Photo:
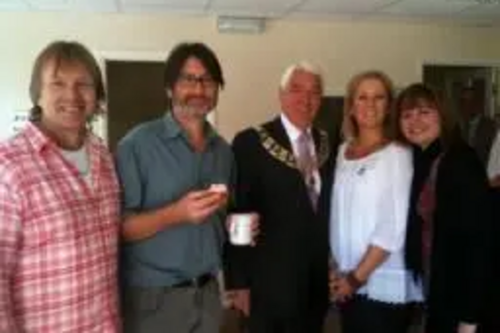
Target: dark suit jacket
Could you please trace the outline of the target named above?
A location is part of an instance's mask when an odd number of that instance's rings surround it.
[[[229,289],[251,288],[252,310],[266,311],[265,313],[282,317],[299,316],[311,310],[326,311],[328,303],[328,214],[332,181],[331,177],[335,153],[329,146],[326,133],[321,134],[318,130],[312,130],[318,158],[323,162],[319,169],[322,185],[317,212],[313,211],[301,173],[294,165],[292,146],[279,117],[261,127],[265,130],[260,133],[255,129],[248,129],[236,135],[233,145],[237,168],[237,180],[234,210],[244,212],[256,212],[260,214],[260,234],[255,248],[229,246],[226,250],[226,284]],[[267,140],[263,137],[262,132],[269,136]]]
[[[470,144],[475,150],[484,166],[487,166],[489,156],[494,139],[496,135],[497,129],[494,120],[485,116],[480,116],[480,118],[476,128],[474,136],[471,140]]]

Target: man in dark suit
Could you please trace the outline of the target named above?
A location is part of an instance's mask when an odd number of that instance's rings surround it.
[[[486,114],[485,103],[484,98],[478,89],[473,86],[469,86],[462,89],[460,97],[460,113],[463,123],[463,132],[466,142],[475,150],[484,166],[486,167],[489,157],[492,145],[497,132],[495,121]]]
[[[322,79],[318,70],[309,63],[301,63],[290,67],[284,72],[279,91],[281,113],[277,118],[259,127],[245,130],[236,135],[233,146],[237,167],[237,180],[234,212],[257,213],[260,218],[260,234],[256,247],[241,247],[229,245],[226,250],[226,287],[232,294],[234,307],[249,315],[250,333],[310,333],[321,332],[328,305],[328,216],[333,154],[327,134],[311,126],[321,103],[322,93]]]

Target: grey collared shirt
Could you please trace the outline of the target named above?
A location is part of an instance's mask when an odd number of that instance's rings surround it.
[[[229,187],[234,164],[230,146],[207,124],[208,143],[204,152],[195,152],[188,142],[186,134],[169,111],[165,117],[138,126],[123,138],[117,148],[117,168],[123,191],[123,213],[133,212],[139,213],[157,209],[174,202],[190,191],[205,188],[213,184],[223,183]],[[122,279],[126,285],[146,287],[167,286],[211,272],[215,273],[221,266],[222,247],[224,239],[223,212],[219,211],[200,224],[182,223],[164,229],[153,236],[136,242],[124,243],[122,247]]]

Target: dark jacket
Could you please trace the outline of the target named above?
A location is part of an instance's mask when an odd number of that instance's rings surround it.
[[[438,140],[424,151],[414,148],[414,164],[415,170],[412,191],[406,247],[406,260],[408,267],[417,277],[421,276],[422,268],[421,243],[422,221],[416,210],[416,206],[419,194],[430,172],[433,162],[440,156],[435,184],[436,206],[433,216],[432,246],[430,270],[430,285],[427,299],[428,333],[444,333],[453,331],[459,322],[478,323],[483,309],[486,262],[488,245],[487,238],[490,215],[490,199],[486,174],[484,168],[474,151],[461,139],[457,137],[445,150]]]
[[[468,137],[471,146],[475,150],[484,166],[487,165],[492,145],[497,132],[496,124],[494,120],[488,117],[484,116],[479,116],[478,123],[472,138]],[[469,135],[466,131],[466,135],[469,136]]]
[[[321,190],[316,213],[311,205],[301,173],[294,165],[293,149],[279,117],[273,121],[262,125],[261,130],[248,129],[238,134],[234,139],[233,146],[237,168],[237,180],[234,210],[242,212],[256,212],[260,214],[260,234],[256,246],[252,248],[231,246],[226,247],[225,276],[228,289],[251,288],[252,311],[264,312],[273,316],[291,318],[302,315],[311,309],[326,312],[328,301],[328,217],[331,185],[332,163],[335,153],[330,146],[325,133],[313,129],[317,157],[320,161]]]

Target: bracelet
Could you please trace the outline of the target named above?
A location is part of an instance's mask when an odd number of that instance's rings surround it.
[[[354,273],[354,271],[349,271],[345,276],[346,280],[351,287],[352,288],[355,290],[357,290],[362,287],[365,283],[357,278]]]

